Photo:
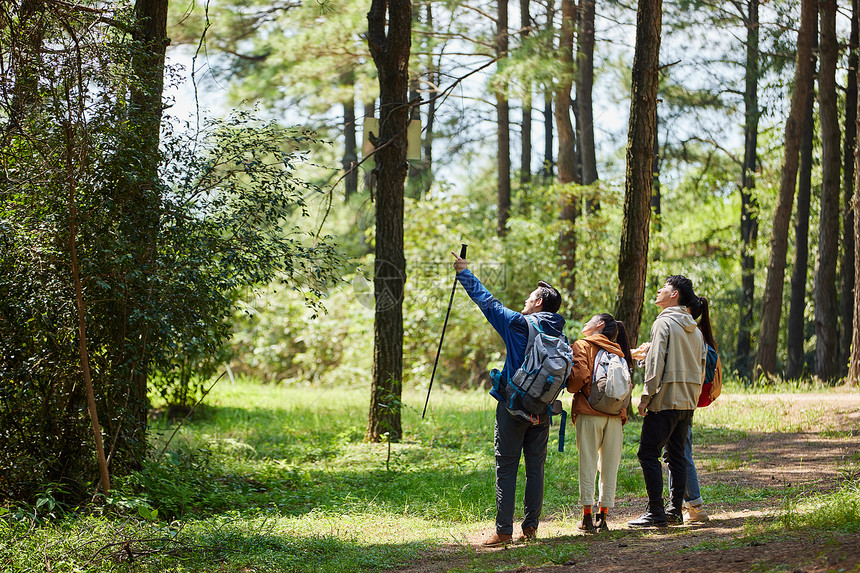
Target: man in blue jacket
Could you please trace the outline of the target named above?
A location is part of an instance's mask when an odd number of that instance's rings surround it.
[[[452,252],[456,259],[454,265],[458,279],[470,297],[479,307],[489,322],[500,335],[506,346],[506,361],[500,376],[500,383],[495,384],[491,393],[499,402],[496,408],[494,439],[496,466],[496,531],[482,545],[495,547],[512,541],[517,471],[521,454],[525,457],[526,481],[524,497],[524,516],[520,541],[535,537],[542,509],[544,486],[544,472],[550,423],[550,413],[537,416],[534,424],[513,416],[505,409],[505,382],[523,364],[530,331],[524,315],[533,315],[547,334],[557,336],[562,334],[565,321],[558,313],[562,299],[556,289],[541,280],[525,301],[523,310],[519,312],[504,307],[468,269],[468,262]]]

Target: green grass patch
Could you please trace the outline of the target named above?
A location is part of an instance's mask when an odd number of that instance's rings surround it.
[[[21,571],[117,571],[220,571],[369,572],[398,567],[423,557],[444,543],[454,545],[454,564],[462,571],[488,571],[561,564],[587,557],[588,544],[574,536],[497,552],[478,552],[464,539],[492,529],[495,512],[493,436],[495,402],[483,391],[461,392],[442,388],[433,394],[427,417],[421,420],[424,393],[405,392],[402,443],[364,444],[369,393],[361,389],[305,388],[262,385],[242,380],[218,384],[203,407],[181,428],[161,418],[154,422],[150,436],[153,454],[142,472],[116,481],[109,504],[99,512],[68,514],[50,519],[44,507],[13,507],[0,517],[0,570]],[[777,505],[771,516],[750,521],[744,536],[753,540],[780,530],[806,528],[856,530],[860,521],[860,496],[857,492],[860,454],[840,460],[844,483],[838,492],[813,496],[781,484],[762,489],[702,480],[703,493],[710,503]],[[544,515],[564,531],[573,531],[579,516],[578,465],[573,424],[568,424],[565,452],[558,452],[558,424],[552,428],[547,462]],[[714,405],[696,412],[694,434],[695,444],[729,445],[760,433],[791,431],[791,422],[768,419],[766,406],[740,400],[743,408]],[[645,498],[644,484],[636,457],[641,421],[632,419],[624,428],[623,456],[618,477],[618,494]],[[738,470],[757,461],[757,452],[717,448],[717,454],[696,457],[702,471]],[[525,471],[521,467],[517,498],[521,500]]]

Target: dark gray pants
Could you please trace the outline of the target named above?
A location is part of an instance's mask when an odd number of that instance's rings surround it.
[[[524,497],[524,520],[521,527],[537,527],[542,510],[544,487],[544,468],[546,459],[550,422],[549,416],[538,426],[511,416],[500,401],[497,405],[494,442],[495,446],[496,472],[496,533],[509,535],[513,534],[513,517],[515,504],[516,482],[521,452],[525,459],[526,481]]]

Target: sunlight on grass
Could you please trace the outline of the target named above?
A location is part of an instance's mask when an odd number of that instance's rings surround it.
[[[344,572],[377,571],[411,562],[445,544],[458,558],[455,571],[486,571],[566,563],[587,554],[587,547],[578,536],[559,544],[532,544],[501,552],[476,552],[472,544],[481,532],[492,531],[495,513],[493,434],[495,402],[483,391],[434,390],[426,418],[420,419],[425,393],[407,390],[403,396],[403,440],[399,443],[364,443],[368,403],[367,389],[272,386],[241,379],[220,382],[188,422],[173,435],[176,424],[159,418],[153,421],[150,439],[154,453],[142,472],[117,481],[106,514],[70,518],[31,530],[24,520],[0,519],[0,561],[22,571],[40,571],[48,559],[53,571],[129,571],[121,551],[138,556],[134,571],[249,571]],[[857,527],[860,501],[856,486],[860,456],[842,458],[839,469],[845,478],[843,490],[832,494],[802,497],[799,488],[778,484],[766,489],[722,481],[702,483],[703,494],[714,503],[780,506],[770,517],[751,519],[745,535],[767,535],[776,528]],[[726,396],[695,414],[694,443],[719,447],[717,454],[696,458],[701,472],[740,470],[757,462],[757,451],[719,449],[759,434],[795,431],[827,414],[813,408],[798,415],[789,398],[766,402],[742,394]],[[578,463],[573,425],[568,423],[564,452],[558,452],[558,423],[551,428],[546,469],[544,515],[555,532],[574,531],[579,518]],[[618,495],[645,499],[645,489],[636,455],[642,420],[632,419],[624,428],[623,454],[618,479]],[[522,500],[525,470],[521,466],[516,499]],[[523,518],[519,502],[515,522]],[[158,509],[158,519],[146,516]]]

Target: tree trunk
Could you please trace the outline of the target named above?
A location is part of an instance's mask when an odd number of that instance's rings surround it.
[[[503,237],[507,234],[507,222],[510,216],[511,194],[511,187],[510,172],[511,168],[510,155],[510,141],[509,104],[504,86],[496,91],[497,131],[497,156],[498,168],[497,191],[498,198],[497,229],[498,236]],[[507,57],[508,45],[508,0],[498,0],[497,27],[495,41],[496,55],[500,58],[497,65],[502,68]]]
[[[758,125],[760,114],[757,91],[759,75],[759,0],[749,0],[746,22],[747,30],[744,103],[745,109],[744,140],[744,156],[742,169],[740,233],[742,242],[740,259],[741,277],[740,317],[735,367],[742,378],[749,379],[752,374],[752,349],[751,334],[754,318],[755,280],[755,251],[758,233],[758,200],[755,194],[755,173],[758,165],[757,154]]]
[[[808,245],[813,153],[815,132],[814,115],[815,92],[812,84],[815,73],[816,60],[814,56],[810,62],[809,89],[804,115],[802,131],[796,217],[795,215],[795,250],[791,284],[790,304],[788,322],[786,379],[797,379],[803,374],[805,367],[804,345],[806,336],[805,326],[806,289],[808,269]],[[817,24],[812,36],[817,37]]]
[[[405,191],[406,196],[412,199],[420,199],[422,195],[424,186],[423,182],[424,166],[414,161],[409,162],[407,185]],[[421,101],[420,86],[420,82],[417,77],[413,77],[410,81],[410,86],[408,95],[408,99],[410,103],[410,121],[420,121],[421,116],[419,102]],[[413,4],[413,16],[417,22],[418,12]]]
[[[531,140],[532,136],[532,86],[531,81],[525,79],[525,95],[522,102],[522,134],[521,159],[520,182],[523,187],[530,183],[532,174],[531,158],[532,150],[532,144]],[[532,27],[530,12],[530,0],[520,0],[521,12],[522,41],[525,43],[530,35]],[[526,192],[521,188],[520,193]]]
[[[579,209],[578,195],[572,188],[572,184],[576,179],[576,160],[574,127],[571,121],[571,91],[573,79],[573,53],[574,31],[576,23],[576,6],[573,0],[562,0],[562,18],[559,51],[559,59],[562,65],[563,73],[556,96],[555,113],[559,139],[558,164],[558,175],[562,188],[560,199],[560,216],[563,226],[560,236],[561,287],[570,301],[574,299],[575,287],[576,240],[575,227]]]
[[[853,204],[854,224],[854,267],[855,271],[854,296],[854,308],[860,308],[860,146],[855,146],[855,174]],[[856,387],[860,382],[860,312],[855,312],[853,319],[853,332],[850,365],[848,375],[848,384]],[[855,122],[860,118],[860,98],[858,98],[858,107]],[[857,79],[860,88],[860,73]]]
[[[403,238],[404,184],[408,168],[406,160],[409,108],[407,100],[409,83],[408,66],[411,43],[411,5],[409,0],[372,0],[368,18],[368,46],[377,68],[380,92],[380,132],[374,143],[376,150],[376,248],[374,270],[375,319],[374,324],[374,359],[369,417],[366,440],[377,442],[385,436],[391,442],[399,441],[402,435],[401,412],[403,323],[402,306],[406,273]]]
[[[616,298],[615,317],[625,323],[631,345],[635,346],[637,342],[642,311],[647,269],[653,177],[652,170],[656,128],[655,124],[659,73],[659,55],[662,21],[662,0],[638,0],[635,48],[632,76],[631,105],[627,148],[624,211],[618,266],[619,285]]]
[[[117,209],[140,214],[134,227],[125,229],[130,246],[131,266],[147,274],[153,263],[159,223],[158,208],[160,202],[158,180],[160,130],[163,110],[164,63],[168,39],[166,35],[168,0],[137,0],[134,7],[135,23],[132,36],[135,43],[131,63],[134,80],[131,86],[129,104],[129,147],[135,151],[138,162],[130,166],[127,173],[127,187],[118,191]],[[148,415],[147,385],[148,353],[146,348],[147,332],[143,320],[135,317],[152,293],[144,279],[129,282],[123,297],[118,303],[117,320],[114,325],[115,355],[111,357],[114,397],[108,399],[110,404],[128,400],[127,416],[109,416],[104,422],[106,432],[117,437],[109,458],[115,473],[141,468],[146,454],[146,434]]]
[[[356,166],[358,158],[357,153],[356,120],[354,98],[343,103],[344,113],[344,154],[342,162],[343,168],[346,175],[344,180],[345,186],[345,194],[344,199],[348,202],[351,195],[356,194],[358,187],[358,170]]]
[[[839,50],[836,32],[837,0],[819,0],[821,31],[821,58],[819,74],[819,113],[821,128],[822,152],[822,181],[820,205],[819,241],[813,295],[815,306],[816,354],[816,370],[819,378],[828,382],[836,376],[839,345],[838,334],[839,311],[837,301],[836,276],[839,242],[841,169],[840,130],[838,121],[836,71]]]
[[[593,67],[595,39],[594,35],[595,7],[595,0],[581,0],[579,10],[579,26],[577,38],[577,64],[576,101],[578,110],[579,128],[578,132],[583,185],[590,185],[598,180],[594,134],[592,97],[594,73]],[[600,207],[589,200],[590,212]]]
[[[554,164],[555,164],[553,152],[554,140],[554,130],[553,93],[548,86],[544,93],[544,108],[543,112],[544,124],[544,158],[541,172],[543,177],[548,181],[554,176]],[[546,28],[549,32],[554,30],[555,6],[555,0],[547,0],[547,17]],[[550,36],[554,37],[554,31]]]
[[[852,205],[855,171],[854,160],[857,130],[856,126],[858,58],[858,43],[860,43],[860,0],[853,0],[848,63],[848,74],[845,105],[846,111],[843,156],[843,179],[844,183],[843,200],[843,254],[840,279],[841,289],[840,303],[841,307],[839,356],[837,374],[843,376],[847,373],[851,349],[852,330],[855,310],[854,299],[855,268],[853,263],[855,251],[854,238],[854,215]]]
[[[754,375],[774,373],[776,367],[776,353],[782,305],[788,233],[796,183],[800,136],[804,109],[809,88],[809,63],[812,57],[812,44],[816,14],[815,0],[801,0],[801,14],[795,74],[795,84],[785,128],[785,151],[776,208],[774,214],[766,281],[764,290],[759,335],[759,342]]]
[[[364,184],[366,189],[371,191],[371,197],[375,184],[375,171],[372,169],[364,169]],[[376,100],[370,100],[363,103],[364,118],[372,118],[376,117]]]
[[[424,131],[423,148],[423,163],[424,167],[423,188],[423,192],[425,196],[429,193],[434,179],[433,172],[433,157],[432,148],[434,136],[433,132],[435,119],[437,89],[440,83],[440,78],[439,69],[433,60],[433,53],[428,54],[428,78],[430,82],[429,91],[430,93],[427,105],[427,123]],[[426,9],[426,19],[428,29],[433,30],[433,22],[432,3],[428,1]]]

